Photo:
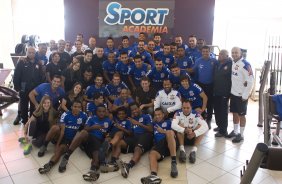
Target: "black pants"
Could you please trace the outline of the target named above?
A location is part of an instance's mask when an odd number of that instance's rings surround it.
[[[23,123],[25,124],[27,121],[29,116],[28,112],[30,112],[30,115],[34,112],[35,108],[31,101],[30,100],[28,94],[29,94],[29,90],[28,92],[20,92],[20,102],[19,100],[20,113],[22,120]]]
[[[213,98],[214,102],[214,106],[215,116],[216,123],[219,128],[219,133],[223,134],[227,133],[228,119],[228,109],[229,97],[221,96],[214,96]]]
[[[206,84],[198,83],[199,85],[203,90],[207,96],[208,97],[207,106],[207,115],[206,120],[209,121],[212,119],[213,109],[213,84]]]

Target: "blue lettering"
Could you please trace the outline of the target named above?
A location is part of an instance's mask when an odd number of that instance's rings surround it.
[[[121,4],[116,2],[113,2],[109,3],[106,10],[107,14],[108,15],[104,18],[104,22],[110,25],[120,24],[121,25],[125,24],[126,21],[130,21],[133,25],[142,25],[140,24],[149,25],[163,25],[165,21],[165,16],[169,14],[169,9],[165,8],[148,8],[144,10],[145,9],[137,8],[132,9],[126,8],[122,8]]]

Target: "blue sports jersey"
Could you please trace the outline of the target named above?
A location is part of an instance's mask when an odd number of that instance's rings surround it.
[[[180,75],[178,76],[173,75],[171,71],[168,76],[168,77],[171,82],[172,82],[173,86],[174,89],[178,89],[180,85],[180,77],[183,76],[187,76],[191,82],[191,78],[188,72],[184,70],[181,70],[180,73]]]
[[[162,46],[161,45],[157,45],[154,47],[154,51],[160,52],[161,50],[162,52]]]
[[[116,65],[116,71],[120,74],[122,82],[123,81],[128,81],[129,69],[129,62],[128,64],[124,64],[122,61],[118,61]]]
[[[123,105],[124,102],[122,101],[120,97],[115,99],[113,104],[117,106],[119,106]],[[129,104],[135,101],[130,97],[126,99],[126,102]]]
[[[126,119],[124,120],[120,120],[117,118],[116,117],[115,122],[121,126],[122,127],[129,131],[133,131],[132,130],[131,122],[130,121]],[[111,130],[112,133],[116,133],[117,132],[121,130],[119,129],[115,126],[113,126]]]
[[[43,96],[47,95],[48,96],[52,99],[52,103],[55,108],[57,108],[59,106],[59,102],[65,95],[65,93],[63,89],[64,88],[58,87],[56,91],[54,93],[51,89],[51,84],[49,83],[43,83],[39,85],[34,89],[38,95],[36,96],[36,100],[39,104]]]
[[[122,47],[123,48],[119,49],[119,54],[126,52],[128,55],[132,52],[133,48],[130,46],[126,48]]]
[[[137,68],[135,64],[133,65],[132,66],[129,71],[129,73],[132,77],[135,85],[138,86],[140,85],[142,77],[146,76],[146,74],[148,70],[148,65],[143,63],[142,67],[141,68]]]
[[[147,126],[150,125],[152,125],[152,117],[148,114],[141,114],[140,116],[132,118],[135,120]],[[142,127],[141,127],[137,125],[133,125],[132,123],[132,127],[134,134],[142,134],[146,132],[147,130]]]
[[[168,68],[164,67],[160,70],[162,71],[157,71],[156,67],[154,67],[146,74],[148,78],[152,81],[152,86],[154,86],[154,88],[158,90],[163,88],[163,80],[167,78],[169,74],[169,72],[170,72]]]
[[[174,58],[172,54],[165,55],[163,51],[159,51],[161,52],[156,53],[154,57],[154,58],[158,58],[161,59],[165,67],[166,66],[168,68],[172,67],[171,66],[174,62]]]
[[[192,61],[192,66],[195,64],[196,60],[200,58],[201,57],[202,57],[201,51],[196,47],[194,48],[188,48],[185,50],[185,54],[187,57],[188,58]]]
[[[70,111],[63,113],[61,116],[60,123],[65,125],[64,136],[66,139],[71,140],[73,139],[77,132],[80,127],[80,126],[84,125],[87,120],[87,115],[83,112],[78,112],[80,113],[76,116],[73,115],[71,111]]]
[[[106,93],[106,91],[105,87],[102,87],[98,88],[94,85],[90,85],[92,86],[88,86],[86,89],[85,95],[86,94],[88,99],[92,99],[94,95],[94,94],[99,93],[103,95],[104,97]]]
[[[116,62],[112,63],[111,63],[107,60],[103,62],[102,66],[104,71],[107,72],[108,76],[110,79],[111,81],[113,77],[113,75],[116,71]]]
[[[161,122],[153,122],[154,130],[154,142],[157,143],[161,140],[165,138],[167,136],[163,133],[161,133],[157,131],[157,128],[160,127],[165,130],[171,130],[171,121],[169,120],[165,120]]]
[[[198,107],[202,107],[202,98],[200,97],[200,93],[204,92],[203,91],[201,87],[196,84],[192,83],[190,83],[190,85],[188,89],[186,89],[181,86],[180,86],[178,90],[181,95],[182,98],[185,99],[189,100],[191,103],[193,109]]]
[[[145,51],[141,52],[137,51],[132,51],[129,55],[130,58],[133,58],[137,55],[141,55],[143,62],[152,65],[150,66],[154,66],[154,62],[149,52]]]
[[[117,57],[119,56],[119,52],[118,49],[112,48],[114,49],[110,49],[107,47],[105,48],[104,49],[104,54],[107,58],[108,56],[108,54],[112,52],[113,54],[114,52],[116,58]]]
[[[109,96],[113,96],[118,97],[122,89],[128,89],[127,85],[123,82],[122,82],[117,86],[115,86],[111,83],[110,82],[107,86],[106,84],[106,95]]]
[[[47,65],[48,61],[48,59],[46,55],[39,55],[39,54],[37,51],[35,54],[35,63],[38,63],[40,60],[44,62],[42,63],[45,65]]]
[[[100,125],[104,128],[92,130],[88,133],[100,139],[101,140],[105,138],[105,134],[109,132],[111,128],[112,124],[112,121],[107,117],[106,117],[102,119],[100,119],[96,116],[93,116],[89,118],[88,119],[86,123],[86,125],[90,127],[94,125]]]
[[[210,59],[206,60],[201,57],[201,58],[198,59],[193,67],[193,71],[197,74],[197,78],[196,81],[205,84],[211,84],[213,82],[213,78],[214,68],[217,63],[217,60],[213,58],[208,58]]]
[[[178,58],[176,60],[177,65],[180,67],[180,69],[184,70],[188,68],[192,68],[193,64],[192,60],[185,56],[186,57]]]
[[[92,115],[96,115],[97,105],[96,106],[94,102],[88,102],[86,106],[86,112],[88,113],[92,113]],[[107,106],[105,102],[104,104],[101,104],[107,108]]]

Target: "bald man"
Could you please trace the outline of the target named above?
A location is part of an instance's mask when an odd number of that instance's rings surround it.
[[[248,99],[250,95],[253,86],[254,80],[254,78],[251,66],[242,56],[241,49],[238,47],[233,47],[231,53],[232,51],[232,57],[233,61],[232,68],[231,82],[232,81],[231,90],[230,111],[233,113],[233,117],[234,129],[228,136],[229,138],[236,137],[231,141],[234,143],[238,143],[244,140],[244,131],[246,123],[246,119],[245,117],[247,110]]]
[[[218,131],[215,135],[215,137],[223,137],[227,136],[228,116],[228,105],[230,96],[231,84],[232,62],[231,58],[229,58],[229,55],[227,50],[224,49],[220,51],[218,59],[219,62],[215,65],[213,93],[214,105],[215,118],[217,126],[218,127],[213,130]]]
[[[30,109],[30,115],[32,114],[34,110],[34,106],[33,105],[30,101],[28,95],[30,91],[38,85],[42,83],[44,75],[42,70],[42,66],[39,62],[35,62],[35,54],[36,52],[34,47],[30,47],[27,49],[27,53],[26,57],[24,57],[20,58],[15,69],[13,81],[14,83],[14,87],[17,92],[19,92],[20,100],[19,104],[18,115],[17,120],[22,120],[22,123],[26,123],[28,119],[28,109]],[[14,125],[20,124],[19,123],[19,121],[14,121]]]

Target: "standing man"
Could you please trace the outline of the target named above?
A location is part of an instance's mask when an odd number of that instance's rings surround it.
[[[14,120],[14,125],[18,125],[20,121],[20,119],[22,119],[22,123],[26,123],[28,119],[28,110],[30,105],[30,111],[31,115],[34,110],[35,110],[34,107],[30,101],[28,97],[30,91],[42,82],[43,82],[44,75],[42,70],[42,66],[38,63],[35,62],[35,52],[36,54],[35,48],[31,47],[30,46],[27,50],[27,56],[24,58],[20,58],[19,62],[17,64],[14,74],[13,83],[14,81],[14,86],[16,91],[19,92],[20,99],[19,104],[18,115],[15,121]]]
[[[213,79],[214,67],[217,63],[216,59],[210,57],[210,49],[207,45],[202,48],[202,57],[196,60],[196,62],[192,69],[188,70],[196,73],[196,81],[199,85],[204,91],[208,98],[207,107],[207,115],[206,119],[210,130],[211,126],[210,123],[211,123],[213,111]]]
[[[231,81],[232,63],[231,59],[228,56],[228,51],[224,49],[220,51],[218,61],[220,62],[215,66],[214,79],[213,98],[215,103],[214,104],[215,119],[218,127],[213,130],[218,131],[215,135],[215,137],[222,137],[227,135],[228,117],[228,106],[230,94],[231,86]]]
[[[232,50],[232,57],[233,61],[232,68],[232,74],[231,79],[232,83],[231,88],[231,93],[230,110],[233,114],[233,117],[234,129],[228,136],[229,138],[234,137],[236,137],[231,141],[234,143],[238,143],[244,140],[244,131],[246,123],[246,119],[245,117],[247,110],[248,99],[252,89],[254,81],[251,65],[242,57],[241,50],[239,47],[233,47]],[[240,125],[240,130],[239,128]]]
[[[200,58],[202,55],[200,50],[198,49],[197,44],[197,39],[195,35],[190,35],[188,39],[189,45],[187,49],[185,51],[185,55],[192,61],[192,65],[194,64],[196,60]]]

